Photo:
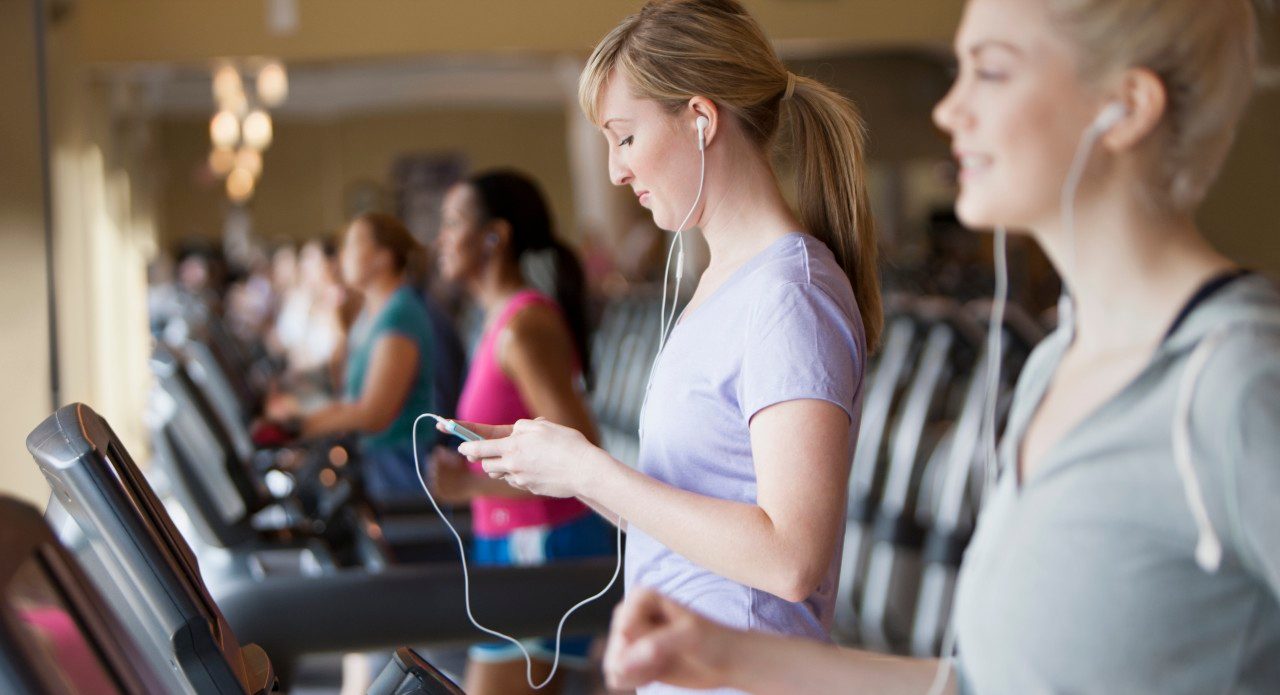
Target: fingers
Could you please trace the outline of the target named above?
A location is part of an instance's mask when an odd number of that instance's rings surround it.
[[[684,624],[669,624],[661,627],[636,640],[622,643],[614,653],[612,661],[606,663],[606,672],[613,687],[631,688],[638,687],[657,681],[669,682],[681,679],[682,671],[686,671],[684,653],[689,644],[689,632]]]
[[[455,423],[483,437],[487,440],[492,439],[501,439],[507,437],[512,433],[513,425],[493,425],[460,420],[454,420]],[[436,422],[436,429],[442,432],[448,432],[444,428],[444,423]]]
[[[516,487],[524,489],[525,486],[521,484],[521,480],[515,475],[513,470],[509,463],[502,459],[487,459],[480,461],[485,472],[490,478],[502,480]]]
[[[508,443],[506,439],[487,439],[479,441],[461,443],[458,449],[459,453],[471,459],[488,459],[502,456],[507,451]]]
[[[652,589],[640,588],[632,591],[626,599],[615,608],[610,632],[629,641],[649,632],[664,621],[664,603],[667,599]]]

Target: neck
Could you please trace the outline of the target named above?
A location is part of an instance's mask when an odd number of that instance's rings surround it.
[[[739,142],[730,142],[725,138],[725,146],[707,150],[707,179],[703,194],[702,210],[690,226],[699,226],[711,251],[709,270],[736,267],[785,234],[802,230],[801,224],[789,208],[766,157],[744,139]]]
[[[1150,345],[1154,347],[1191,294],[1210,277],[1235,265],[1211,247],[1197,229],[1189,213],[1155,213],[1134,196],[1115,196],[1077,205],[1074,247],[1060,221],[1036,226],[1034,235],[1054,264],[1073,298],[1075,318],[1075,348],[1087,354]]]
[[[363,293],[366,307],[375,312],[381,308],[391,296],[404,282],[403,276],[399,274],[380,276],[374,279],[364,288]]]
[[[468,283],[470,293],[481,305],[487,313],[500,309],[511,296],[525,287],[525,283],[517,263],[499,262],[491,262],[486,264],[479,274]]]

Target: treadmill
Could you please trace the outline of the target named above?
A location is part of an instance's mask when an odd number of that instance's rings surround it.
[[[145,654],[151,668],[166,679],[166,691],[178,693],[267,693],[276,682],[271,665],[262,649],[253,645],[241,646],[203,583],[193,554],[109,427],[85,405],[66,406],[41,424],[26,441],[53,491],[47,515],[62,541],[72,550]]]
[[[7,693],[28,693],[32,695],[126,695],[173,692],[146,667],[147,657],[120,624],[68,551],[61,546],[38,511],[29,505],[10,498],[0,497],[0,689]]]
[[[212,682],[196,668],[213,649],[223,653],[247,675],[264,673],[267,652],[276,676],[286,685],[298,658],[305,654],[393,649],[403,645],[474,641],[482,637],[466,618],[461,567],[443,563],[388,567],[384,569],[342,568],[319,574],[283,572],[241,577],[209,592],[195,558],[151,488],[103,419],[82,403],[60,408],[29,436],[26,444],[55,491],[49,514],[58,518],[57,534],[76,554],[140,643],[145,643],[174,676]],[[472,567],[470,589],[478,621],[513,635],[551,634],[565,611],[581,598],[598,592],[615,572],[614,558],[597,558],[529,567]],[[620,584],[606,596],[575,613],[565,629],[581,633],[604,633],[613,607],[621,598]],[[231,630],[261,646],[240,648]],[[206,687],[199,692],[225,692]]]
[[[906,652],[909,646],[922,566],[925,530],[918,522],[917,504],[928,467],[950,424],[955,421],[963,403],[963,376],[971,374],[984,341],[981,327],[960,304],[945,298],[926,298],[917,301],[913,309],[924,330],[923,345],[893,430],[884,485],[871,532],[870,551],[863,571],[859,618],[859,635],[864,645],[883,651]]]

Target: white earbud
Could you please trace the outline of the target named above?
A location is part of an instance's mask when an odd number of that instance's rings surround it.
[[[709,123],[709,119],[704,116],[698,116],[696,120],[696,127],[698,131],[698,148],[701,152],[705,147],[705,130]]]
[[[1108,131],[1129,114],[1128,108],[1121,102],[1116,101],[1108,104],[1099,114],[1093,123],[1089,128],[1096,133],[1104,133]]]

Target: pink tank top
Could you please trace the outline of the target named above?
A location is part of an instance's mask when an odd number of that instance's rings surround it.
[[[489,424],[509,424],[534,417],[520,395],[515,383],[503,372],[496,355],[497,340],[512,318],[523,309],[535,303],[556,307],[554,301],[532,289],[519,292],[509,300],[496,319],[484,334],[473,358],[458,404],[458,419]],[[477,536],[489,538],[501,537],[516,529],[542,525],[557,526],[588,514],[590,509],[577,499],[541,497],[526,499],[479,496],[472,499],[473,531]],[[472,470],[483,475],[483,467],[476,463],[471,465]]]

